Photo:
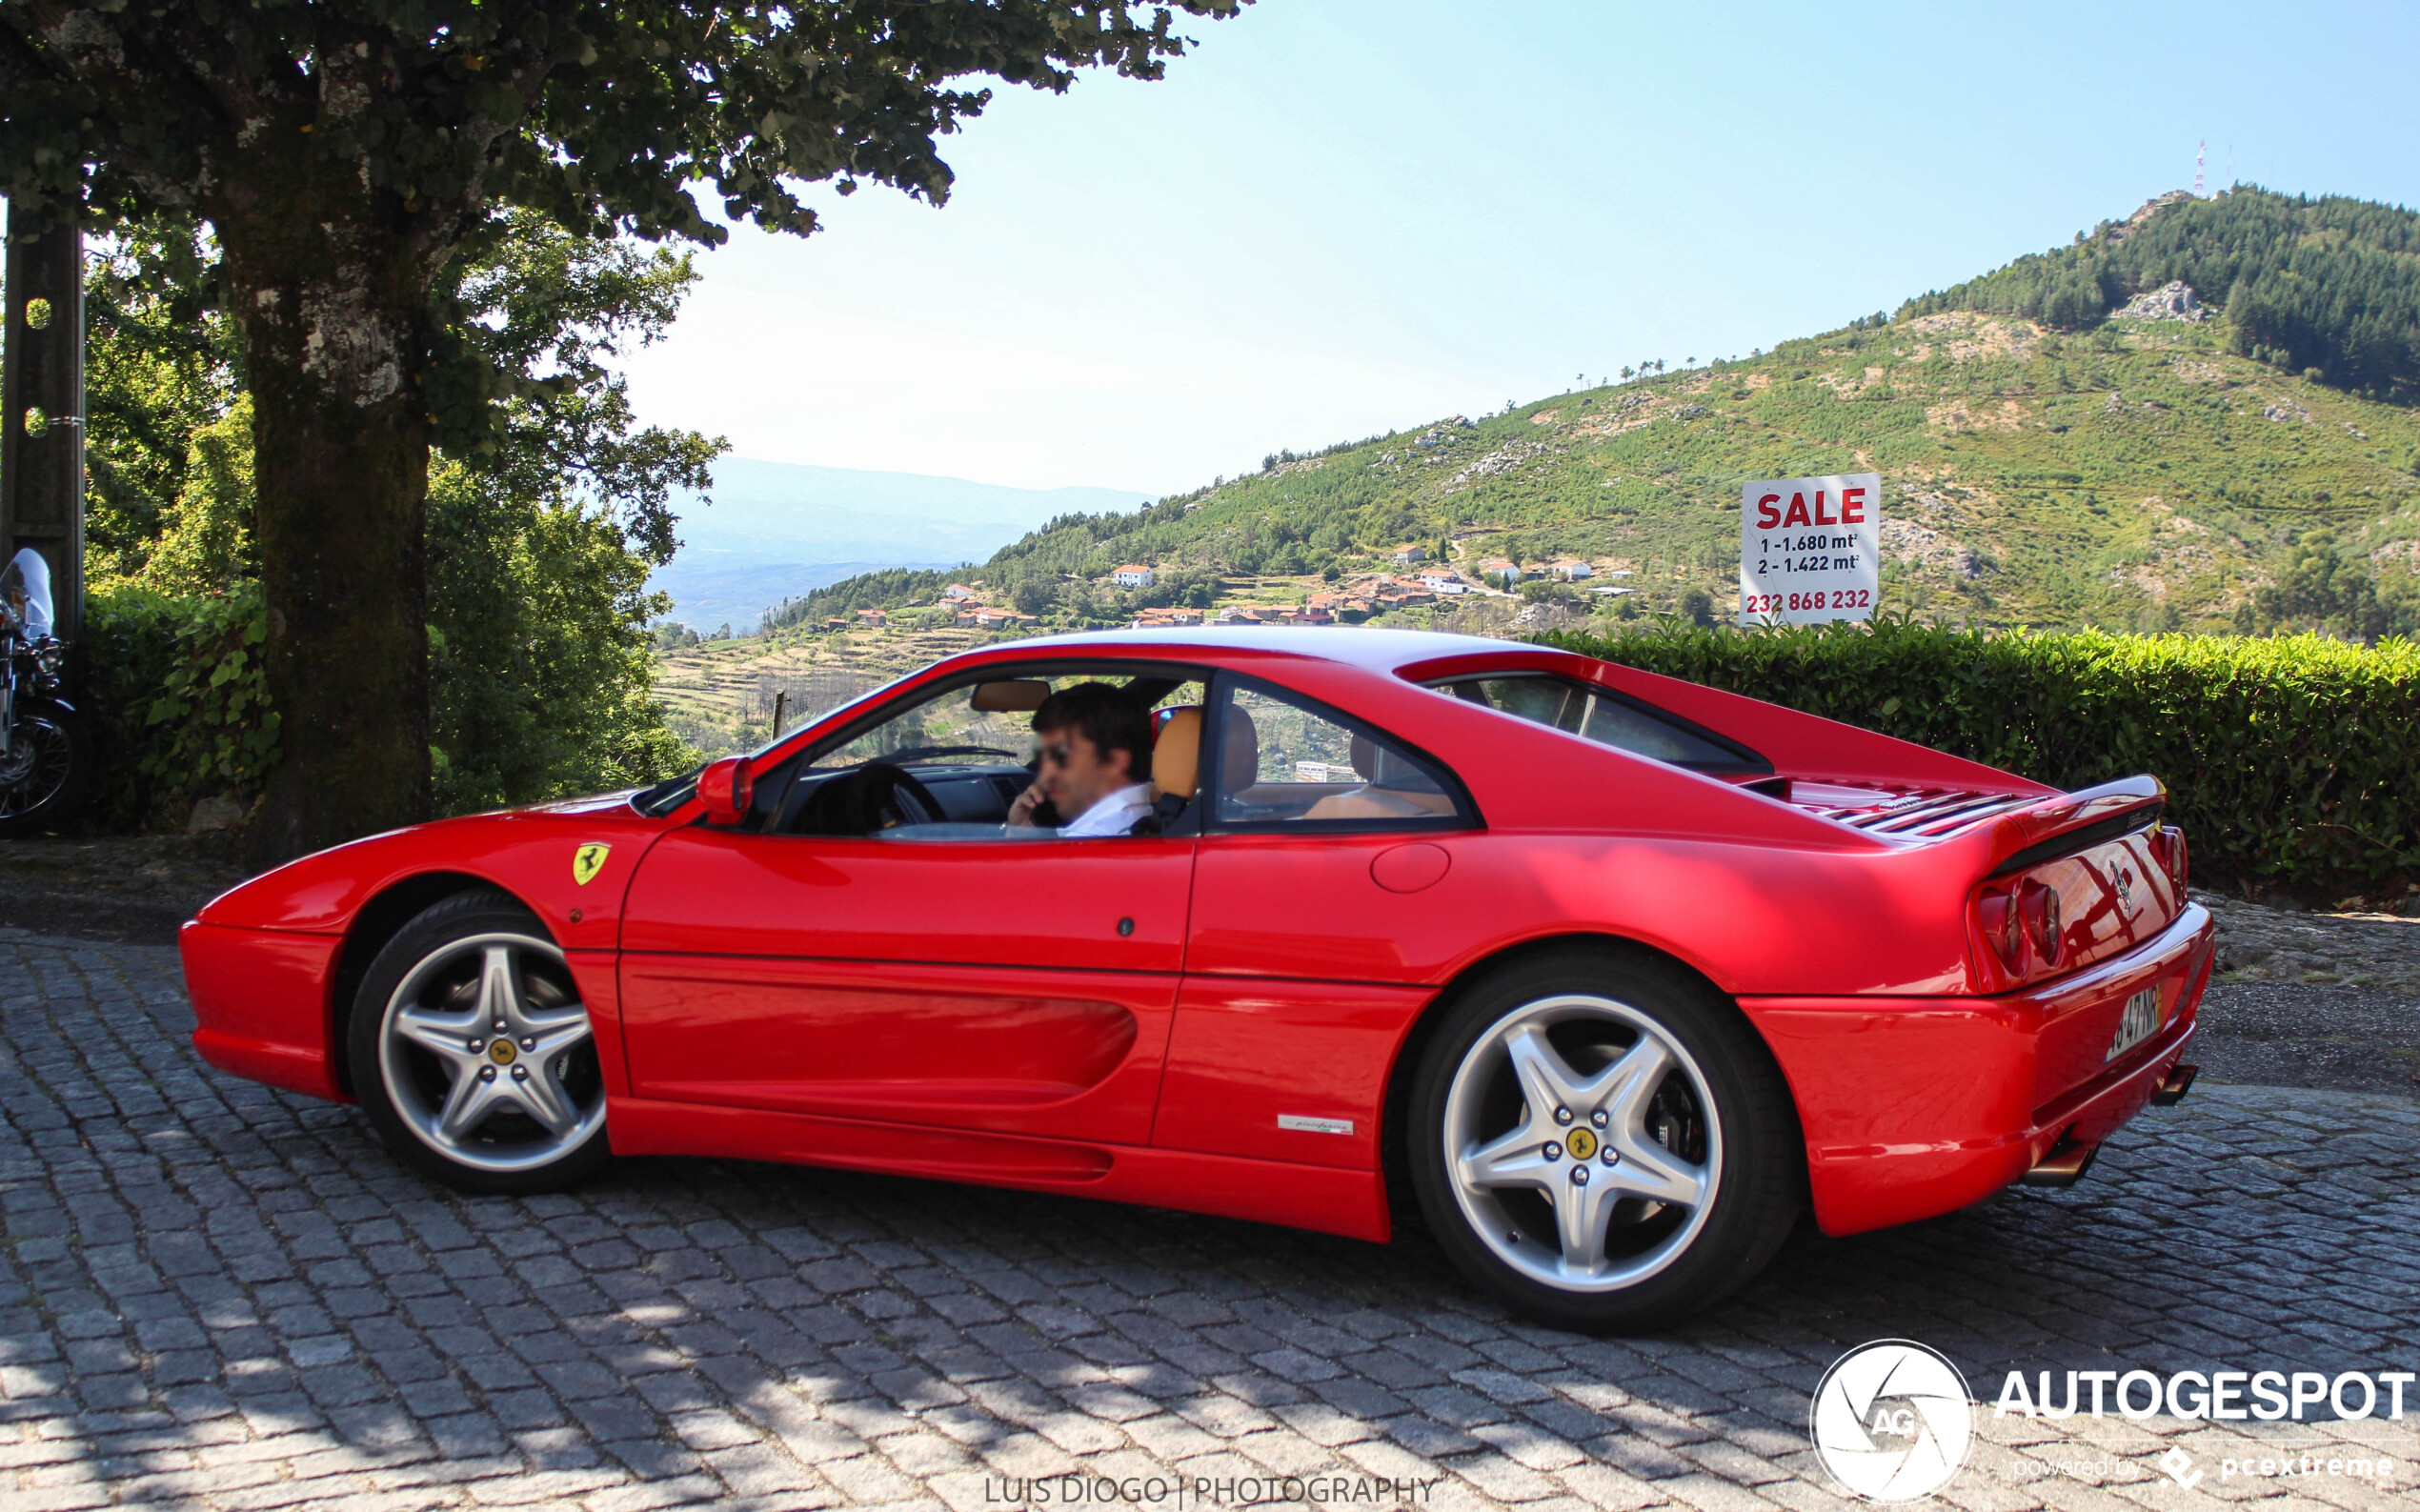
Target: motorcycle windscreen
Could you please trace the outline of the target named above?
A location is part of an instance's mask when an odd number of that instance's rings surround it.
[[[30,547],[20,549],[0,576],[0,598],[30,638],[51,634],[53,615],[49,564],[39,553]]]

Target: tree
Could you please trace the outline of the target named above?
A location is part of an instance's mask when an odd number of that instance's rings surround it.
[[[2371,573],[2364,555],[2345,553],[2330,531],[2323,526],[2289,543],[2269,584],[2254,589],[2251,601],[2260,629],[2297,631],[2311,630],[2370,642],[2384,635],[2420,634],[2420,601],[2416,601],[2410,579],[2400,577],[2383,585]]]
[[[1057,585],[1048,579],[1037,576],[1025,576],[1016,582],[1010,595],[1015,608],[1019,613],[1036,615],[1047,615],[1057,604]]]
[[[608,354],[662,334],[695,275],[688,256],[572,235],[533,213],[514,212],[448,273],[468,334],[531,392],[506,402],[489,444],[434,465],[427,517],[434,799],[439,812],[457,812],[638,784],[676,771],[685,755],[653,697],[646,621],[663,606],[644,583],[672,552],[671,490],[700,487],[719,441],[637,426]],[[104,249],[88,276],[91,490],[88,570],[98,607],[121,589],[182,597],[258,595],[252,397],[238,386],[237,344],[228,319],[144,268],[174,253],[174,239],[138,226]]]
[[[182,0],[13,0],[0,10],[0,191],[31,217],[108,228],[145,215],[205,223],[220,254],[218,292],[238,327],[254,413],[255,544],[269,612],[268,693],[284,716],[285,755],[251,839],[255,859],[275,859],[427,815],[431,801],[424,525],[431,443],[472,455],[506,424],[503,402],[536,392],[491,361],[445,288],[448,270],[514,205],[579,234],[723,239],[696,195],[711,192],[722,215],[804,236],[817,222],[793,190],[805,181],[884,182],[938,205],[952,184],[937,143],[988,105],[991,91],[955,84],[972,74],[1062,92],[1081,66],[1155,78],[1187,44],[1170,31],[1171,10],[1223,17],[1242,0],[1177,0],[1144,13],[1116,0],[1001,0],[986,5],[869,0],[679,0],[642,6],[597,0],[257,0],[225,7]]]

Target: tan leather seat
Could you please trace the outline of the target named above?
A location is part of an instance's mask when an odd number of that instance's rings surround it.
[[[1406,818],[1447,816],[1453,814],[1453,799],[1430,786],[1422,774],[1357,732],[1351,738],[1348,759],[1364,783],[1363,787],[1323,797],[1303,814],[1305,820]]]
[[[1179,706],[1168,713],[1156,734],[1152,755],[1153,799],[1170,796],[1191,800],[1198,791],[1203,714],[1200,706]]]
[[[1221,766],[1221,791],[1230,796],[1240,796],[1259,782],[1260,746],[1256,723],[1248,712],[1230,702],[1223,716],[1223,747]]]
[[[1305,820],[1404,818],[1450,816],[1453,812],[1452,799],[1441,794],[1385,790],[1372,786],[1322,798],[1302,815]]]

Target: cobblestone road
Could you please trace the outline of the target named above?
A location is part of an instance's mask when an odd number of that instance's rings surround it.
[[[1234,1482],[1282,1475],[1396,1478],[1409,1505],[1740,1509],[1836,1505],[1805,1433],[1808,1393],[1845,1347],[1883,1337],[1920,1339],[1955,1360],[1986,1404],[2009,1369],[2411,1369],[2420,1345],[2420,1105],[2408,1098],[2224,1087],[2137,1121],[2070,1193],[2013,1192],[1952,1219],[1843,1241],[1802,1232],[1751,1291],[1671,1337],[1593,1341],[1518,1324],[1463,1290],[1435,1255],[1154,1211],[768,1166],[637,1160],[572,1197],[469,1200],[418,1180],[385,1158],[353,1111],[272,1093],[199,1066],[171,951],[24,937],[0,943],[0,1507],[572,1504],[603,1510],[675,1504],[1003,1506],[1031,1499],[1020,1479],[1069,1474]],[[1944,1497],[1972,1509],[2172,1507],[2272,1499],[2290,1506],[2413,1506],[2414,1420],[2268,1425],[1996,1418],[1983,1409],[1973,1457]],[[2225,1460],[2334,1443],[2396,1462],[2389,1478],[2226,1474]],[[2188,1450],[2202,1480],[2188,1493],[2154,1462],[2170,1446]]]

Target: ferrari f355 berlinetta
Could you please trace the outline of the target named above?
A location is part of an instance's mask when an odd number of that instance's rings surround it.
[[[1845,725],[1554,649],[1411,632],[1245,628],[1073,635],[975,649],[828,713],[754,753],[641,791],[427,823],[307,857],[212,900],[182,933],[200,1055],[227,1072],[359,1106],[398,1159],[466,1189],[520,1193],[581,1179],[615,1154],[695,1155],[817,1164],[1115,1199],[1381,1240],[1416,1214],[1473,1282],[1531,1318],[1585,1330],[1656,1325],[1753,1278],[1805,1210],[1835,1236],[1946,1214],[2012,1183],[2067,1184],[2146,1103],[2178,1099],[2211,955],[2209,916],[2187,897],[2187,848],[2149,776],[2071,793]],[[1150,717],[1151,811],[1135,832],[1084,839],[1006,820],[1035,771],[1032,710],[1076,682],[1106,682]]]

